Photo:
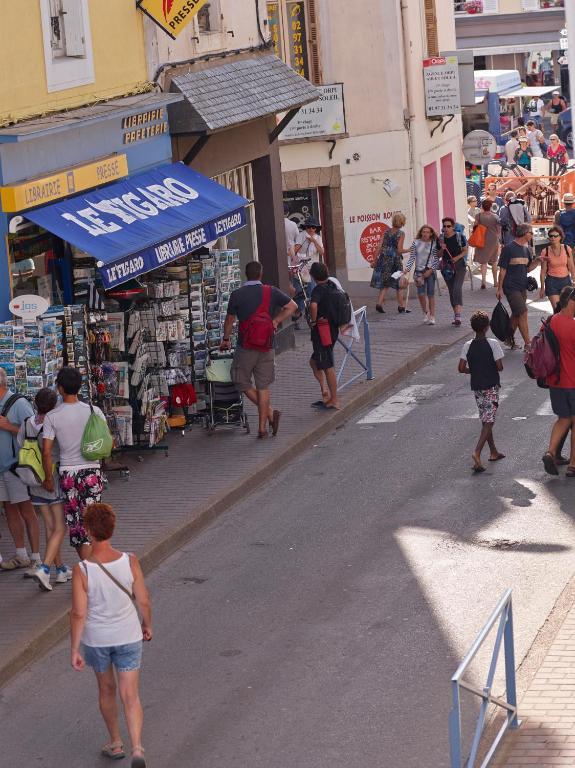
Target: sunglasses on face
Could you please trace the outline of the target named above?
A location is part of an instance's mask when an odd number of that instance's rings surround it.
[[[549,238],[559,238],[560,236],[561,235],[554,233],[556,234],[549,234]]]
[[[453,225],[449,224],[445,224],[443,225],[444,229],[452,229],[453,227]]]

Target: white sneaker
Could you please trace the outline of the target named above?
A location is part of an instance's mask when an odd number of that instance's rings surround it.
[[[52,587],[50,583],[50,574],[48,570],[48,574],[42,565],[36,567],[33,578],[38,582],[40,588],[44,591],[52,591]]]
[[[436,324],[435,317],[430,315],[428,324],[430,325],[434,325]]]
[[[55,583],[61,584],[63,583],[67,583],[67,581],[72,579],[72,570],[67,566],[62,566],[61,568],[57,568],[57,573]]]
[[[430,318],[429,314],[427,313],[424,314],[423,324],[429,324]]]

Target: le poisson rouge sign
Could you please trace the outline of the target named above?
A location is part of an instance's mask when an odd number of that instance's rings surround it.
[[[181,33],[203,6],[207,4],[208,0],[138,0],[138,7],[169,35],[174,39]]]

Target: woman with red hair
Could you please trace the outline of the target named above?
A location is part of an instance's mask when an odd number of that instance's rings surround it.
[[[120,734],[116,693],[118,687],[124,710],[132,747],[132,768],[145,768],[146,764],[141,739],[143,720],[143,711],[139,695],[139,671],[142,654],[142,640],[152,640],[151,604],[140,565],[136,557],[113,548],[111,542],[117,516],[109,504],[95,503],[87,507],[84,516],[84,526],[91,541],[91,555],[73,568],[73,598],[71,614],[71,664],[75,670],[82,671],[88,663],[94,670],[98,682],[100,710],[111,739],[101,750],[102,755],[115,760],[125,757],[124,747]],[[140,624],[136,605],[142,617]]]

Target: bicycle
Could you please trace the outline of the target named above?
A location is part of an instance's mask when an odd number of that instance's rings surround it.
[[[312,262],[311,258],[302,259],[295,265],[288,266],[291,284],[295,291],[293,299],[298,305],[298,311],[297,315],[292,315],[292,321],[294,322],[296,329],[299,329],[299,321],[303,315],[305,318],[307,325],[311,327],[311,321],[309,308],[310,306],[310,297],[308,293],[309,287],[309,283],[304,282],[302,275],[302,271]],[[303,313],[299,308],[301,306],[303,306]],[[293,285],[296,283],[297,287]]]

